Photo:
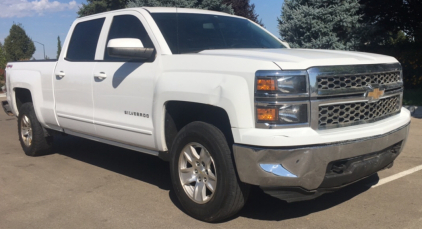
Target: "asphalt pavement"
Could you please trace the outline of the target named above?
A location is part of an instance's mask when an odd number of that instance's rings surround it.
[[[215,224],[206,223],[193,219],[183,212],[171,187],[168,163],[155,157],[71,136],[56,137],[54,145],[54,154],[35,158],[25,156],[18,141],[16,117],[6,116],[1,110],[0,119],[0,229],[13,228],[134,228],[311,228],[400,228],[417,229],[422,228],[422,170],[415,172],[371,189],[380,180],[422,165],[422,119],[412,118],[409,140],[404,150],[392,168],[331,194],[326,194],[314,200],[289,204],[283,201],[273,198],[254,188],[247,204],[239,214],[227,221]]]

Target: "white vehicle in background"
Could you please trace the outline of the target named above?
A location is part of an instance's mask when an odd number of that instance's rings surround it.
[[[201,10],[173,8],[131,8],[79,18],[74,22],[65,41],[61,55],[57,61],[8,62],[6,72],[7,101],[2,102],[5,111],[18,117],[19,138],[23,149],[28,156],[37,156],[51,152],[54,134],[59,132],[94,140],[157,156],[170,162],[172,183],[176,194],[183,207],[193,217],[209,222],[220,221],[237,213],[245,203],[250,185],[256,185],[272,196],[291,202],[315,198],[324,193],[333,191],[390,167],[403,148],[407,138],[410,120],[409,112],[402,108],[403,81],[401,65],[392,57],[366,53],[326,50],[290,49],[269,32],[247,19],[222,13]]]

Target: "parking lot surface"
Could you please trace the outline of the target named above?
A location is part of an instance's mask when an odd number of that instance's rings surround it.
[[[6,116],[1,110],[0,120],[0,228],[163,228],[343,228],[422,228],[422,170],[416,171],[400,178],[373,188],[370,187],[383,179],[422,165],[422,119],[412,118],[409,140],[404,150],[392,168],[331,194],[326,194],[314,200],[289,204],[265,194],[257,188],[253,189],[248,203],[240,213],[227,221],[215,224],[209,224],[193,219],[183,212],[171,187],[168,163],[158,158],[92,141],[70,136],[56,137],[54,145],[54,154],[35,158],[25,156],[18,141],[16,117]]]

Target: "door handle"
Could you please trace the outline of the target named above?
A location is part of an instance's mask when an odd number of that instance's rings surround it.
[[[57,75],[58,77],[63,78],[65,75],[64,71],[60,71]]]
[[[104,72],[100,72],[95,74],[94,73],[94,77],[98,79],[102,80],[108,77],[107,76]]]

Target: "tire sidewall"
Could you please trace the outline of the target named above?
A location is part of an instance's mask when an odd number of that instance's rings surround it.
[[[226,165],[227,161],[223,156],[225,155],[223,151],[230,151],[226,143],[225,145],[216,143],[216,137],[212,135],[212,133],[205,125],[201,125],[201,129],[191,127],[189,124],[186,128],[182,129],[174,141],[171,153],[171,158],[170,162],[171,166],[171,172],[173,187],[180,202],[186,211],[191,215],[196,218],[207,221],[213,218],[223,206],[227,197],[227,194],[230,190],[227,177],[229,173],[227,170],[228,166]],[[179,158],[182,151],[186,145],[195,142],[203,145],[208,151],[214,160],[217,174],[217,187],[211,200],[204,204],[195,203],[185,192],[181,184],[179,176]]]

